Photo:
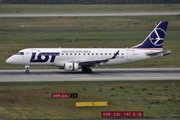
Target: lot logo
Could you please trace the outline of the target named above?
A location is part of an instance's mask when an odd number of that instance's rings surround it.
[[[50,62],[54,62],[56,57],[57,56],[61,53],[55,52],[45,52],[39,53],[37,56],[35,52],[33,52],[31,57],[30,62],[47,62],[50,58]]]
[[[150,40],[153,45],[157,46],[161,46],[163,44],[164,38],[164,37],[166,33],[163,29],[159,28],[156,28],[149,37]]]

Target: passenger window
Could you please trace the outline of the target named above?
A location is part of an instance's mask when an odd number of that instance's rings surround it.
[[[100,54],[103,55],[103,53]]]
[[[107,53],[104,54],[107,55]]]
[[[81,55],[80,52],[79,55]]]
[[[111,53],[108,54],[111,55]]]
[[[98,55],[98,53],[95,54]]]
[[[61,54],[64,55],[64,53]]]
[[[84,55],[86,55],[85,52]]]
[[[76,55],[76,53],[73,54]]]
[[[94,53],[91,54],[94,55]]]

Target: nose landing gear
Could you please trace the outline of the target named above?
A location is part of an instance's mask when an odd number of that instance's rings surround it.
[[[29,70],[30,66],[29,65],[25,65],[25,69],[26,69],[25,73],[28,74],[31,72]]]
[[[25,73],[28,74],[31,72],[28,70],[26,70]]]

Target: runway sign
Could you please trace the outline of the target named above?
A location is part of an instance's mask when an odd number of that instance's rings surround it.
[[[71,93],[71,98],[78,98],[78,93]]]
[[[78,98],[78,93],[51,93],[51,98]]]
[[[143,118],[144,113],[142,112],[144,111],[102,111],[101,116],[104,118]]]
[[[76,102],[76,107],[95,107],[99,106],[100,107],[104,106],[108,106],[108,102],[107,101],[105,102]]]

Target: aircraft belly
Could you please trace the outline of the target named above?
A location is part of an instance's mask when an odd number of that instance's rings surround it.
[[[41,65],[40,66],[46,65],[44,66],[53,66],[55,64],[53,63],[30,63],[27,65],[35,65],[33,66],[39,65],[37,66]]]

